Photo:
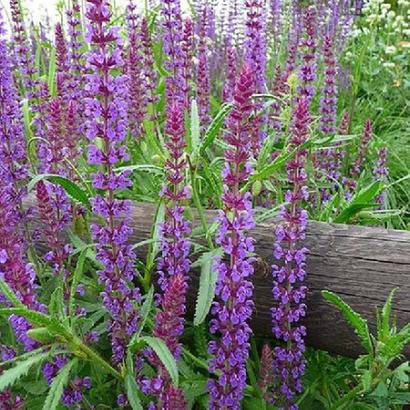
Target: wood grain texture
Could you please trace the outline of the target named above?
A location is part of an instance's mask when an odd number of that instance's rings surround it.
[[[375,322],[375,308],[383,305],[390,291],[398,287],[393,304],[393,313],[397,318],[397,325],[402,326],[410,321],[410,233],[379,228],[337,224],[331,224],[309,221],[305,246],[310,250],[307,269],[307,285],[310,289],[308,299],[308,314],[305,321],[308,330],[307,345],[334,353],[355,357],[362,352],[359,342],[353,331],[338,311],[321,297],[320,291],[324,289],[331,290],[340,296],[356,310],[368,318],[370,326],[374,330]],[[271,332],[270,309],[273,303],[271,294],[272,282],[270,267],[273,263],[272,248],[275,220],[271,220],[259,224],[251,233],[256,240],[255,250],[258,256],[254,278],[256,308],[252,324],[253,331],[259,336],[269,336]],[[134,235],[131,242],[136,243],[149,238],[155,210],[153,204],[133,203],[132,208]],[[193,270],[190,288],[190,314],[192,314],[199,273]],[[215,218],[215,211],[207,211],[207,218],[212,222]],[[144,258],[144,248],[138,248],[139,257]],[[194,225],[198,225],[198,218],[194,217]],[[410,358],[410,348],[405,355]],[[31,198],[29,203],[35,207]],[[34,214],[35,222],[38,217]]]

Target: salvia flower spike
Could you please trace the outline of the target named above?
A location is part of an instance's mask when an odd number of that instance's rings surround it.
[[[298,149],[295,157],[289,160],[287,166],[287,173],[291,188],[286,194],[285,200],[289,205],[283,205],[280,212],[282,222],[277,227],[275,232],[276,238],[274,245],[274,256],[282,265],[272,265],[272,271],[274,283],[273,290],[273,297],[277,305],[272,308],[272,328],[274,336],[284,344],[274,349],[274,365],[276,389],[275,394],[275,404],[284,409],[297,409],[295,402],[296,394],[302,391],[301,377],[305,369],[305,362],[303,355],[305,349],[304,338],[307,329],[298,322],[306,315],[306,307],[304,300],[306,296],[307,288],[302,284],[306,275],[306,260],[308,250],[300,244],[305,238],[308,214],[302,207],[302,202],[308,200],[308,191],[306,186],[307,176],[305,169],[307,150],[301,147],[308,139],[311,120],[308,108],[310,100],[301,96],[293,113],[293,123],[289,145],[289,149]]]
[[[121,40],[117,27],[110,26],[111,14],[110,5],[107,0],[89,0],[87,11],[88,27],[87,38],[92,47],[87,57],[90,73],[87,77],[87,89],[91,96],[87,100],[86,112],[88,116],[87,135],[91,142],[97,137],[102,140],[104,146],[89,145],[88,162],[93,165],[98,165],[101,169],[93,175],[93,186],[106,194],[98,195],[93,199],[93,212],[108,222],[104,225],[93,224],[92,229],[93,237],[97,244],[97,257],[103,266],[98,278],[105,288],[102,294],[104,305],[111,314],[109,329],[112,344],[113,362],[118,364],[124,357],[126,347],[132,334],[138,329],[138,314],[132,302],[139,299],[139,289],[129,286],[135,275],[134,266],[135,255],[127,241],[131,233],[129,222],[129,202],[115,199],[115,192],[130,186],[129,174],[125,172],[115,172],[114,166],[129,158],[124,143],[127,127],[127,105],[125,100],[127,93],[127,77],[123,75],[113,76],[112,71],[124,66],[120,48]]]
[[[210,409],[239,409],[246,381],[246,363],[249,353],[249,340],[251,333],[249,322],[253,309],[252,294],[254,288],[248,277],[252,276],[254,258],[247,256],[253,249],[253,239],[245,232],[255,226],[250,192],[241,193],[240,188],[251,173],[251,168],[249,163],[251,138],[249,116],[253,109],[251,97],[255,89],[254,74],[252,68],[245,66],[238,78],[234,95],[234,107],[227,121],[229,132],[225,133],[225,142],[230,146],[225,152],[225,166],[222,173],[224,184],[224,192],[222,198],[225,207],[220,213],[218,220],[220,225],[215,242],[222,246],[229,262],[217,257],[214,268],[218,273],[216,289],[216,300],[213,304],[211,311],[214,318],[210,321],[210,332],[219,336],[209,343],[209,351],[212,356],[210,367],[211,373],[220,372],[219,377],[209,380]]]

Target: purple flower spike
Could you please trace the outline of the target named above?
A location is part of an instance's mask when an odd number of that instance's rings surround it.
[[[307,223],[307,213],[302,207],[302,202],[308,200],[307,181],[307,176],[304,168],[307,154],[306,149],[298,148],[308,140],[311,119],[308,110],[309,103],[306,98],[300,97],[293,115],[292,135],[289,142],[289,150],[299,149],[295,157],[287,163],[287,173],[292,189],[286,193],[286,201],[290,204],[281,208],[281,222],[276,229],[276,241],[274,245],[274,256],[282,265],[273,265],[272,273],[274,282],[273,291],[273,297],[277,304],[272,310],[272,317],[273,333],[276,338],[284,343],[283,347],[275,347],[274,352],[274,368],[277,391],[275,393],[275,404],[284,409],[297,409],[295,402],[295,396],[302,391],[301,377],[304,373],[305,365],[303,354],[305,350],[304,338],[307,330],[297,322],[306,315],[306,306],[303,302],[306,296],[307,288],[301,284],[306,276],[305,266],[308,250],[299,243],[304,240]]]
[[[299,72],[299,77],[301,84],[299,88],[299,95],[304,96],[309,105],[314,95],[316,76],[316,22],[316,16],[314,6],[308,6],[303,13],[303,20],[305,35],[301,42],[301,46],[303,51],[303,57],[302,55],[303,62]]]
[[[209,409],[239,409],[246,383],[246,363],[249,353],[249,341],[251,330],[248,323],[254,306],[252,301],[253,285],[248,279],[253,273],[254,258],[247,256],[253,249],[253,239],[245,233],[255,225],[252,208],[250,192],[241,193],[240,188],[251,173],[250,161],[251,127],[249,118],[253,108],[251,98],[255,87],[253,70],[249,67],[245,67],[238,78],[234,96],[234,107],[227,121],[229,132],[225,133],[225,142],[231,146],[225,152],[225,167],[222,174],[225,186],[223,196],[224,210],[220,211],[218,220],[220,224],[216,242],[223,247],[225,254],[229,261],[219,258],[215,260],[215,268],[218,273],[216,289],[216,300],[213,304],[211,312],[214,317],[210,322],[210,333],[220,334],[220,338],[209,342],[209,351],[212,356],[210,363],[210,373],[220,372],[219,376],[209,381],[208,387],[210,395]]]
[[[198,55],[197,78],[197,85],[198,107],[202,127],[206,128],[209,122],[210,89],[209,67],[208,54],[208,44],[207,29],[209,13],[208,7],[204,5],[199,22],[199,39],[197,51]]]
[[[26,30],[20,6],[19,0],[10,0],[10,4],[12,24],[12,28],[14,48],[14,59],[20,72],[26,98],[30,100],[36,97],[37,82],[35,78],[37,71],[35,67],[33,54],[29,40],[26,35]]]
[[[155,315],[155,325],[153,333],[154,336],[162,339],[176,359],[180,358],[181,348],[179,339],[183,332],[184,326],[184,318],[186,307],[186,302],[187,280],[186,275],[182,273],[176,273],[170,277],[167,288],[164,293],[161,303],[161,311]],[[149,358],[151,362],[157,369],[157,375],[151,379],[146,379],[143,381],[144,391],[149,394],[157,397],[157,407],[152,404],[150,408],[157,410],[170,409],[186,410],[187,408],[183,392],[178,388],[172,385],[170,377],[167,371],[160,360],[154,352],[149,351]]]
[[[146,18],[144,17],[141,22],[141,41],[143,57],[143,67],[145,86],[147,90],[147,103],[154,105],[157,101],[156,91],[157,81],[157,76],[154,64],[154,60],[152,43],[151,36],[149,32],[148,25]],[[153,112],[152,119],[155,120],[155,110],[153,106]]]
[[[162,292],[159,298],[161,305],[161,310],[155,317],[154,336],[161,338],[166,344],[176,359],[180,357],[181,347],[179,341],[184,329],[185,319],[187,283],[187,275],[190,268],[189,253],[190,249],[188,237],[191,232],[189,222],[185,220],[182,202],[190,197],[190,190],[184,185],[186,161],[184,158],[185,136],[183,105],[175,102],[169,109],[167,115],[166,131],[167,139],[166,145],[169,155],[165,165],[167,172],[167,182],[161,191],[166,204],[165,220],[161,228],[161,254],[157,263],[159,278],[159,282]],[[186,404],[177,405],[180,395],[181,403],[185,403],[182,392],[178,389],[173,390],[169,375],[157,356],[151,351],[149,358],[152,364],[156,366],[159,375],[145,382],[146,391],[158,398],[157,406],[151,408],[160,410],[167,408],[186,409]],[[175,407],[170,406],[175,401]],[[173,398],[173,393],[178,394]]]
[[[387,147],[383,147],[378,150],[378,156],[376,164],[373,172],[375,180],[382,181],[380,182],[386,183],[388,182],[389,170],[387,164],[387,159],[388,151]],[[386,200],[386,194],[383,190],[377,197],[376,200],[380,205],[380,209],[384,209]]]
[[[103,266],[102,270],[98,272],[100,283],[104,284],[105,289],[102,295],[104,305],[111,314],[112,320],[108,326],[112,342],[113,362],[117,364],[124,358],[125,350],[131,336],[137,329],[138,314],[132,302],[139,299],[139,291],[129,286],[135,275],[133,263],[136,256],[127,242],[132,231],[129,225],[129,202],[115,199],[115,192],[132,185],[127,172],[116,173],[113,168],[129,157],[123,144],[127,130],[127,109],[126,98],[128,91],[126,87],[127,77],[123,75],[114,76],[113,71],[124,66],[120,50],[121,40],[117,27],[110,26],[111,14],[110,3],[106,0],[89,0],[86,15],[89,21],[87,37],[91,45],[91,50],[88,54],[88,67],[91,72],[87,77],[87,89],[90,95],[86,100],[87,136],[91,141],[98,137],[102,142],[101,146],[89,145],[88,162],[93,165],[100,165],[101,169],[93,175],[93,184],[95,188],[105,191],[105,195],[98,194],[93,201],[93,212],[107,222],[103,225],[92,225],[93,238],[97,244],[97,257]]]
[[[25,404],[22,397],[18,395],[14,396],[10,390],[6,390],[2,392],[0,392],[0,396],[1,410],[24,410],[25,406]]]
[[[273,397],[269,390],[274,383],[274,366],[273,351],[268,344],[264,344],[261,355],[259,370],[259,379],[258,386],[262,393],[265,400],[269,403],[273,402]]]
[[[183,81],[182,69],[183,65],[182,42],[183,31],[181,11],[181,4],[180,0],[163,0],[161,3],[162,22],[163,28],[163,46],[165,55],[167,58],[164,64],[170,74],[167,78],[166,85],[167,97],[169,101],[176,101],[183,104],[183,97],[182,93],[184,80]]]
[[[57,23],[55,29],[55,39],[56,53],[57,79],[56,77],[58,95],[67,98],[67,82],[69,79],[69,75],[70,69],[69,65],[67,45],[66,42],[61,24]]]
[[[127,58],[127,72],[129,80],[129,100],[128,105],[129,109],[128,116],[129,126],[131,134],[134,138],[140,138],[144,133],[143,122],[146,114],[145,109],[146,105],[144,99],[140,97],[145,94],[144,84],[142,72],[142,60],[139,51],[141,45],[138,30],[138,24],[137,17],[135,13],[135,6],[132,1],[128,6],[128,14],[127,18],[128,22],[128,30],[129,46]]]
[[[232,102],[233,96],[235,89],[237,73],[237,60],[238,60],[236,51],[232,44],[232,39],[230,35],[226,41],[226,79],[223,90],[223,98],[224,102]]]
[[[324,86],[322,89],[322,97],[320,101],[321,125],[320,130],[326,135],[331,135],[335,133],[336,129],[337,94],[336,76],[337,74],[337,64],[333,50],[333,38],[329,35],[325,35],[323,46],[324,65],[325,69]]]
[[[23,235],[26,216],[22,211],[22,202],[26,194],[24,186],[28,174],[26,160],[26,146],[23,131],[23,123],[16,89],[14,84],[10,58],[6,42],[4,38],[5,32],[2,17],[0,12],[0,278],[4,280],[16,294],[19,299],[28,307],[34,310],[45,310],[38,302],[35,290],[35,272],[25,259],[25,253],[27,249],[26,239]],[[9,319],[16,335],[17,341],[23,344],[25,350],[29,351],[36,347],[36,343],[26,335],[31,326],[25,319],[12,315]],[[8,304],[4,296],[0,294],[0,305]]]
[[[166,143],[166,147],[169,153],[169,157],[165,165],[167,172],[167,183],[162,190],[162,194],[167,203],[165,222],[164,223],[161,230],[161,256],[158,261],[159,284],[164,292],[166,290],[169,278],[176,274],[181,273],[185,276],[189,272],[190,266],[189,257],[189,243],[187,238],[191,232],[189,222],[185,220],[183,213],[182,202],[190,198],[190,189],[184,184],[186,163],[184,156],[185,138],[184,118],[181,105],[175,104],[169,109],[166,127],[166,133],[169,139]]]
[[[186,296],[187,286],[186,277],[181,273],[177,273],[170,278],[167,290],[166,290],[162,299],[161,310],[155,317],[155,327],[153,332],[154,336],[162,339],[167,345],[172,354],[177,358],[180,358],[181,346],[179,342],[179,337],[182,335],[184,327],[184,317],[186,309]]]
[[[264,1],[260,0],[245,0],[246,14],[246,29],[245,56],[247,65],[253,67],[255,79],[256,92],[261,93],[265,91],[266,85],[266,66],[265,17],[266,11],[264,8]]]
[[[351,176],[356,177],[360,175],[363,165],[365,161],[368,150],[369,145],[372,137],[372,124],[370,120],[367,120],[365,123],[362,135],[360,140],[359,147],[358,156],[351,170]]]
[[[190,110],[191,99],[191,95],[192,87],[191,83],[193,76],[193,68],[192,64],[193,54],[193,24],[191,18],[186,18],[184,22],[184,29],[182,41],[183,65],[183,74],[184,84],[183,88],[184,98],[184,106],[186,110]],[[200,52],[198,49],[198,53]]]

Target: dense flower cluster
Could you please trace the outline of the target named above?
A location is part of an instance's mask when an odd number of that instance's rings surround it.
[[[323,43],[324,71],[324,86],[322,89],[322,96],[320,100],[321,126],[321,131],[326,135],[331,135],[335,133],[336,129],[337,94],[337,86],[336,82],[337,68],[337,64],[333,50],[333,38],[328,34],[326,34]]]
[[[20,395],[13,396],[13,395],[10,390],[6,390],[2,392],[0,392],[0,410],[23,410],[25,407],[25,403],[23,399]]]
[[[245,0],[246,14],[246,28],[245,57],[247,65],[253,67],[255,77],[256,91],[260,93],[264,92],[266,87],[266,49],[265,30],[264,1],[260,0]]]
[[[158,261],[157,265],[159,274],[159,282],[163,291],[166,290],[169,278],[174,275],[180,273],[185,276],[188,272],[190,268],[190,263],[188,258],[189,252],[189,242],[187,238],[191,231],[189,223],[184,217],[184,211],[181,205],[183,201],[190,198],[190,191],[188,187],[183,184],[185,177],[186,160],[184,157],[185,137],[184,120],[182,106],[178,104],[174,104],[170,109],[168,115],[166,129],[166,133],[168,138],[166,145],[169,155],[165,165],[167,172],[167,181],[162,190],[162,196],[167,201],[166,216],[161,231],[161,256]]]
[[[380,181],[384,183],[387,183],[389,172],[387,165],[387,159],[388,151],[387,147],[381,147],[378,151],[377,161],[373,172],[375,179]],[[381,208],[385,208],[386,195],[383,190],[376,198],[377,202],[379,203]]]
[[[184,322],[187,286],[187,275],[190,269],[188,236],[191,232],[189,223],[184,217],[181,203],[190,197],[190,190],[184,185],[186,161],[183,156],[185,148],[183,106],[177,103],[169,109],[166,127],[167,139],[166,146],[170,155],[165,165],[167,172],[167,183],[163,186],[162,195],[166,202],[166,213],[165,220],[161,228],[161,255],[158,260],[157,265],[159,272],[159,282],[163,293],[160,297],[161,303],[161,310],[155,318],[154,336],[161,338],[166,344],[175,358],[179,359],[181,350],[179,339],[184,329]],[[166,403],[181,397],[181,403],[185,402],[181,391],[175,387],[171,387],[168,373],[155,355],[151,354],[150,360],[158,368],[158,375],[144,384],[147,393],[157,396],[157,409],[167,408],[171,409],[175,407],[167,407]],[[174,409],[183,409],[187,406],[182,405]],[[178,395],[174,398],[172,398],[177,391]]]
[[[304,36],[301,42],[301,46],[303,50],[303,54],[302,56],[303,62],[299,71],[299,77],[301,84],[298,91],[301,96],[305,97],[309,104],[315,93],[315,88],[314,84],[316,79],[316,22],[317,24],[316,14],[314,6],[309,6],[304,9],[303,14],[303,18]]]
[[[189,110],[191,101],[190,102],[192,87],[191,82],[193,78],[193,65],[192,63],[194,47],[194,28],[192,20],[188,16],[184,21],[184,28],[182,42],[183,64],[183,75],[184,83],[183,87],[184,99],[184,106],[186,110]]]
[[[181,350],[181,346],[179,342],[179,337],[183,334],[187,285],[187,277],[182,273],[175,273],[169,280],[167,288],[164,293],[161,303],[161,311],[156,314],[153,335],[162,339],[166,344],[176,359],[180,358]],[[144,393],[155,396],[157,400],[156,405],[151,404],[150,408],[154,410],[161,410],[165,408],[171,410],[183,410],[187,408],[183,391],[172,385],[169,374],[156,354],[150,351],[149,356],[150,362],[157,367],[157,372],[156,376],[150,379],[143,379],[142,384]],[[171,408],[171,402],[175,406]]]
[[[304,168],[308,151],[300,146],[306,142],[309,135],[310,115],[308,110],[309,102],[307,98],[301,97],[293,114],[292,135],[289,142],[289,149],[298,149],[296,156],[287,163],[287,173],[291,188],[286,194],[285,200],[290,205],[282,206],[280,214],[282,221],[276,228],[276,241],[274,245],[274,256],[282,265],[273,265],[273,276],[274,282],[273,297],[277,304],[272,310],[273,335],[285,344],[274,349],[274,362],[275,378],[279,388],[274,401],[279,407],[292,410],[297,408],[294,395],[302,391],[301,377],[304,372],[305,366],[303,355],[305,349],[304,340],[306,328],[298,323],[306,313],[306,306],[303,302],[306,296],[307,288],[300,284],[304,279],[306,274],[305,267],[308,250],[300,244],[305,238],[307,222],[307,212],[302,207],[302,201],[309,199],[306,185],[307,175]]]
[[[145,91],[143,75],[142,76],[143,64],[142,66],[143,61],[140,57],[139,48],[141,47],[141,43],[139,33],[138,19],[135,13],[136,5],[131,1],[127,8],[128,12],[127,21],[128,19],[128,33],[129,43],[127,59],[127,72],[129,81],[128,90],[129,88],[128,117],[129,127],[131,134],[134,138],[140,138],[143,134],[144,130],[142,125],[145,118],[145,108],[146,104],[144,98],[141,98]]]
[[[201,12],[201,17],[199,23],[199,31],[198,35],[199,37],[197,51],[198,57],[197,76],[197,99],[200,119],[202,127],[206,127],[209,121],[210,88],[208,53],[208,38],[207,31],[209,14],[209,10],[207,6],[204,6]]]
[[[274,385],[274,360],[273,351],[268,344],[264,344],[262,349],[260,362],[260,366],[258,386],[262,393],[264,398],[268,403],[273,401],[272,395],[268,390]]]
[[[232,38],[227,36],[225,56],[226,60],[226,77],[224,86],[223,91],[223,100],[226,102],[231,102],[235,90],[235,86],[237,74],[237,62],[238,58],[237,53],[235,49],[232,44]]]
[[[100,165],[103,169],[96,172],[93,176],[93,184],[95,188],[105,191],[106,195],[97,195],[93,201],[93,212],[107,221],[106,225],[92,225],[93,238],[98,245],[97,257],[104,267],[99,273],[100,283],[104,284],[103,303],[110,313],[112,318],[109,327],[112,343],[114,363],[118,363],[123,359],[128,340],[137,329],[138,316],[132,301],[139,299],[139,291],[129,286],[135,274],[133,264],[135,257],[130,245],[126,243],[131,231],[128,222],[129,206],[128,202],[114,199],[115,191],[126,188],[131,184],[128,173],[124,172],[115,173],[114,166],[120,162],[129,159],[123,142],[126,136],[127,124],[126,84],[127,78],[123,75],[113,76],[112,71],[124,65],[119,46],[121,40],[116,27],[109,26],[111,15],[109,3],[105,0],[89,0],[86,14],[89,21],[87,39],[93,47],[88,54],[88,67],[92,73],[87,76],[87,89],[92,97],[87,99],[87,135],[90,140],[100,138],[104,146],[90,145],[87,159],[91,165]],[[121,219],[122,214],[126,217]]]
[[[84,378],[77,378],[70,382],[70,386],[64,389],[63,394],[61,398],[61,403],[67,406],[71,406],[80,403],[83,399],[83,394],[82,389],[91,389],[91,380],[88,376]]]
[[[141,35],[141,40],[143,63],[143,69],[145,86],[147,91],[147,104],[155,104],[158,98],[156,95],[157,74],[154,65],[153,49],[152,45],[152,41],[148,26],[147,19],[143,16],[141,23]],[[151,116],[155,119],[155,114]]]
[[[351,170],[351,177],[355,177],[359,176],[366,158],[370,141],[372,137],[372,124],[370,120],[367,120],[364,125],[363,132],[360,141],[359,146],[359,150],[357,158]]]
[[[25,254],[27,249],[26,239],[24,235],[26,224],[25,213],[23,212],[22,201],[26,194],[24,184],[28,174],[25,153],[26,146],[23,131],[22,116],[18,102],[18,98],[13,79],[11,60],[4,37],[5,32],[3,23],[0,19],[0,157],[0,278],[4,280],[26,306],[34,310],[44,309],[37,300],[35,280],[36,275],[31,265],[27,263]],[[30,328],[29,323],[23,318],[12,315],[9,320],[16,334],[17,341],[23,344],[25,350],[30,351],[36,346],[36,342],[29,338],[26,333]],[[7,301],[0,295],[1,305]]]
[[[18,65],[25,92],[25,97],[30,100],[36,97],[37,86],[38,84],[35,78],[37,71],[34,62],[31,46],[26,34],[26,30],[23,19],[19,0],[10,0],[11,17],[13,26],[12,28],[14,47],[14,58],[16,65]]]
[[[79,75],[83,72],[82,55],[82,48],[83,44],[81,40],[82,31],[81,30],[81,25],[80,14],[81,8],[77,0],[72,0],[72,8],[67,11],[68,27],[69,40],[68,47],[68,56],[70,64],[70,67],[75,74]]]
[[[183,64],[182,45],[183,27],[181,11],[181,5],[180,0],[163,0],[161,8],[163,31],[163,47],[165,55],[167,59],[164,64],[166,69],[170,72],[167,78],[167,86],[166,88],[168,101],[176,101],[183,103],[184,98],[182,94],[184,80],[182,70]]]
[[[280,38],[281,28],[282,20],[281,22],[282,12],[282,0],[270,0],[271,23],[272,30],[273,34],[273,38],[275,50],[279,51],[278,50],[280,45]]]
[[[225,135],[225,142],[231,146],[225,152],[225,166],[222,173],[225,187],[222,199],[225,207],[220,213],[218,220],[220,224],[216,242],[222,246],[229,262],[217,257],[214,268],[219,273],[215,293],[217,300],[213,303],[212,310],[213,318],[210,322],[210,333],[220,333],[220,338],[209,342],[209,350],[211,354],[210,369],[211,373],[220,372],[218,377],[209,381],[210,400],[209,409],[239,409],[246,381],[246,363],[249,353],[249,340],[251,332],[248,322],[251,316],[253,308],[252,296],[253,286],[248,278],[252,275],[254,258],[247,256],[253,249],[253,239],[245,233],[254,226],[251,196],[249,192],[241,193],[240,188],[251,172],[249,161],[250,157],[250,129],[249,116],[253,109],[251,98],[255,88],[253,68],[245,67],[237,80],[234,98],[234,107],[228,119],[228,131]]]

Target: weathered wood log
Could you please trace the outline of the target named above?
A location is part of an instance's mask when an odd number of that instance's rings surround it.
[[[336,224],[330,224],[310,221],[308,226],[306,246],[310,251],[307,269],[307,284],[309,288],[308,305],[308,314],[305,321],[308,330],[307,345],[334,353],[354,357],[363,352],[356,335],[339,312],[322,298],[320,291],[324,289],[331,290],[339,295],[356,310],[369,319],[370,328],[375,329],[375,308],[383,305],[390,291],[394,288],[398,288],[394,299],[393,312],[400,327],[410,321],[410,232],[390,230],[381,228]],[[273,234],[276,220],[270,220],[259,224],[251,233],[256,240],[255,250],[259,258],[254,275],[254,296],[256,307],[252,327],[257,336],[269,336],[271,332],[272,280],[269,267],[274,263],[272,252]],[[134,232],[131,242],[136,243],[149,238],[155,211],[153,204],[141,203],[133,203],[132,208],[132,220]],[[198,272],[192,272],[193,279],[190,288],[190,314],[193,310],[198,276]],[[207,211],[207,217],[211,222],[215,217],[215,211]],[[144,248],[139,248],[139,257],[144,257]],[[405,354],[410,358],[410,348]],[[195,219],[194,224],[199,224]]]

